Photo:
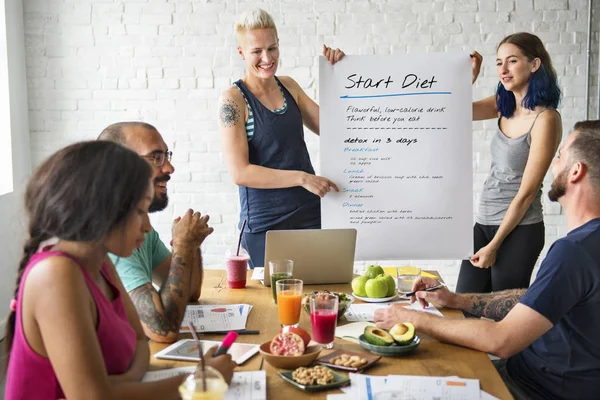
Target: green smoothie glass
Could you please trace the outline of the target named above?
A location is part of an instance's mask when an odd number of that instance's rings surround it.
[[[269,266],[270,280],[272,290],[273,300],[277,305],[276,282],[283,279],[291,279],[293,271],[293,260],[274,260],[268,262]]]

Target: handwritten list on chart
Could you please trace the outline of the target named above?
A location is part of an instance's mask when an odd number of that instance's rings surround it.
[[[472,254],[473,193],[472,166],[471,62],[466,52],[383,56],[347,56],[333,67],[322,57],[320,61],[320,96],[321,174],[335,182],[341,193],[328,194],[322,201],[322,228],[357,228],[356,260],[415,259],[460,259]]]

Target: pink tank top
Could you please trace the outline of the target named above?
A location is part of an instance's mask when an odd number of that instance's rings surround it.
[[[49,359],[39,355],[30,347],[25,337],[22,325],[22,291],[28,274],[37,263],[51,256],[63,256],[71,259],[79,264],[77,260],[65,253],[57,251],[48,251],[44,249],[32,257],[25,269],[18,292],[14,338],[9,361],[6,384],[6,400],[25,399],[57,399],[65,397],[56,376]],[[127,318],[122,297],[111,280],[105,264],[103,264],[101,272],[111,288],[117,295],[113,302],[109,301],[88,274],[87,270],[80,266],[89,290],[95,302],[98,315],[97,338],[101,348],[108,375],[124,373],[128,368],[134,356],[136,345],[136,335]]]

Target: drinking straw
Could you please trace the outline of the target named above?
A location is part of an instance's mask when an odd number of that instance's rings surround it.
[[[241,243],[242,237],[246,223],[246,218],[243,222],[242,228],[241,229],[239,238],[237,247],[236,256],[239,256],[239,254]]]
[[[202,389],[205,393],[207,391],[206,382],[206,375],[205,362],[201,343],[197,335],[195,327],[191,321],[189,323],[189,328],[191,333],[193,337],[196,341],[198,348],[201,369],[202,375]]]

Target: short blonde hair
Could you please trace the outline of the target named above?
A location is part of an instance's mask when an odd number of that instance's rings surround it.
[[[247,30],[258,29],[274,29],[276,37],[277,35],[277,29],[273,19],[269,13],[263,9],[257,8],[258,9],[249,10],[242,13],[235,24],[235,32],[239,43]]]

